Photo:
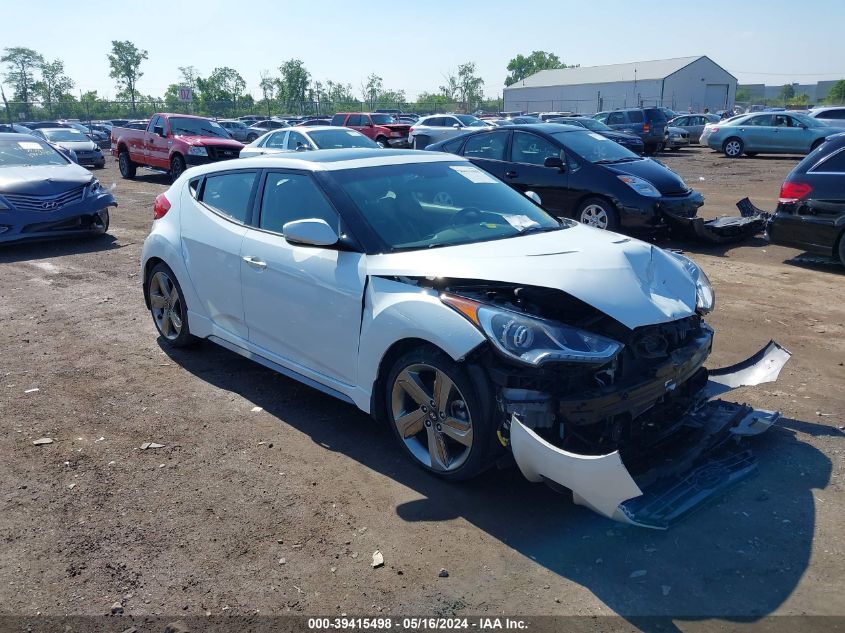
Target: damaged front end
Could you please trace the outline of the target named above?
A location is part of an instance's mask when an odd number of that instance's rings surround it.
[[[701,241],[716,244],[730,243],[749,238],[765,229],[771,215],[755,207],[747,197],[739,201],[736,205],[740,212],[740,216],[723,216],[708,220],[696,215],[687,216],[675,213],[669,210],[663,210],[663,216],[671,229],[676,233],[692,239],[697,239]]]
[[[558,290],[489,282],[440,280],[443,301],[462,312],[468,308],[462,301],[495,306],[516,314],[529,314],[595,334],[596,341],[609,340],[620,342],[610,358],[561,358],[533,365],[517,362],[500,352],[497,341],[478,353],[477,364],[484,368],[495,389],[500,417],[498,440],[510,450],[525,478],[572,490],[574,501],[615,520],[661,529],[756,468],[755,459],[745,445],[745,437],[764,431],[777,421],[779,414],[712,398],[733,389],[774,380],[791,355],[773,342],[747,361],[726,369],[709,371],[704,366],[712,348],[713,332],[698,313],[673,321],[631,329],[578,299]],[[502,341],[530,336],[519,329],[519,316],[503,330]]]

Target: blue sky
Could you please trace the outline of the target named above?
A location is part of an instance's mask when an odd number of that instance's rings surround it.
[[[145,94],[161,95],[168,84],[177,82],[178,66],[194,65],[205,76],[216,66],[232,66],[246,79],[248,90],[257,96],[261,70],[275,72],[283,60],[301,58],[314,79],[352,83],[356,93],[369,72],[382,76],[385,88],[403,89],[410,100],[423,91],[436,91],[444,76],[465,61],[475,61],[489,97],[500,95],[509,58],[541,49],[556,53],[565,62],[584,66],[706,54],[745,83],[805,83],[845,77],[845,38],[832,32],[845,24],[845,2],[835,0],[663,2],[659,0],[586,2],[524,2],[489,0],[344,1],[324,0],[318,2],[249,0],[245,2],[172,0],[162,3],[109,2],[94,0],[83,2],[31,0],[5,3],[0,16],[0,47],[29,46],[51,59],[62,58],[79,91],[95,89],[108,97],[116,93],[106,57],[112,39],[128,39],[149,52],[138,88]]]

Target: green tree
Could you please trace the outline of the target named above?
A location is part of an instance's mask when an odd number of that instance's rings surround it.
[[[779,95],[782,101],[788,101],[792,99],[795,95],[795,89],[793,84],[785,84],[781,89]]]
[[[61,60],[57,59],[52,62],[43,62],[38,66],[41,73],[41,79],[33,84],[32,91],[40,97],[42,102],[46,102],[50,118],[53,118],[53,106],[54,102],[59,101],[74,87],[75,83],[71,78],[64,74],[64,64]]]
[[[235,70],[229,67],[218,67],[213,70],[207,79],[196,78],[197,86],[201,94],[201,100],[205,111],[212,114],[216,114],[224,109],[226,103],[230,103],[233,111],[237,108],[238,100],[243,96],[246,84],[241,75]]]
[[[148,58],[148,52],[137,48],[131,41],[112,41],[112,51],[108,55],[110,67],[110,76],[116,81],[117,87],[131,99],[133,113],[137,113],[136,102],[137,92],[136,87],[137,81],[144,75],[140,70],[141,63]]]
[[[483,90],[484,80],[475,75],[476,67],[475,62],[468,62],[459,66],[457,78],[458,82],[458,95],[467,112],[473,109],[474,105],[483,99]]]
[[[33,49],[22,47],[4,48],[4,55],[0,58],[0,62],[6,63],[5,82],[14,88],[13,100],[24,101],[24,110],[28,115],[32,86],[35,81],[34,73],[43,62],[43,56]]]
[[[800,93],[802,94],[797,94],[794,98],[790,100],[790,103],[797,105],[805,105],[809,104],[810,100],[809,95],[805,93]]]
[[[751,101],[751,92],[750,88],[746,87],[738,87],[736,91],[735,101],[742,102],[747,102]]]
[[[829,104],[841,104],[845,103],[845,79],[841,79],[834,83],[826,98],[826,102]]]
[[[457,75],[451,72],[444,75],[445,83],[439,87],[440,94],[444,97],[446,101],[452,102],[456,100],[459,92],[459,83]]]
[[[383,78],[373,73],[371,73],[361,87],[362,101],[366,103],[368,108],[371,110],[375,108],[380,96],[383,91]]]
[[[306,97],[310,82],[310,75],[301,60],[297,59],[286,60],[279,68],[280,76],[276,83],[278,97],[284,105],[285,113],[292,113],[297,105],[300,110]]]
[[[543,51],[534,51],[527,56],[520,54],[510,60],[507,66],[509,73],[505,80],[505,85],[509,86],[542,70],[572,67],[562,62],[556,54]]]

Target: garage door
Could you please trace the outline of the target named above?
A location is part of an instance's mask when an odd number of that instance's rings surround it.
[[[705,90],[705,95],[704,106],[709,108],[711,111],[715,111],[727,108],[728,84],[707,84]]]

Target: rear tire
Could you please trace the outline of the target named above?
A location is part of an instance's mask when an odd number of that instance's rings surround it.
[[[722,150],[727,158],[739,158],[742,154],[744,150],[744,144],[742,140],[736,137],[732,137],[723,142]]]
[[[134,179],[136,175],[136,165],[131,161],[128,150],[124,149],[120,151],[118,159],[120,174],[125,179]]]
[[[180,155],[176,153],[171,160],[170,173],[171,182],[175,182],[181,175],[186,169],[185,159]]]
[[[453,360],[439,349],[428,346],[420,346],[406,353],[395,362],[386,379],[384,394],[388,423],[401,448],[415,463],[428,472],[446,480],[457,481],[468,479],[481,473],[492,465],[496,439],[492,408],[487,405],[495,400],[489,388],[472,380],[466,366]]]
[[[609,202],[603,198],[595,197],[591,197],[581,203],[577,209],[575,215],[575,220],[592,227],[604,230],[613,231],[619,230],[620,222],[618,212],[616,208]]]
[[[838,254],[841,262],[845,267],[845,230],[840,236],[839,241]]]
[[[195,343],[199,340],[190,333],[187,315],[187,308],[181,287],[172,270],[165,263],[159,263],[150,272],[145,282],[147,294],[154,323],[160,335],[167,345],[174,348],[186,347]]]

